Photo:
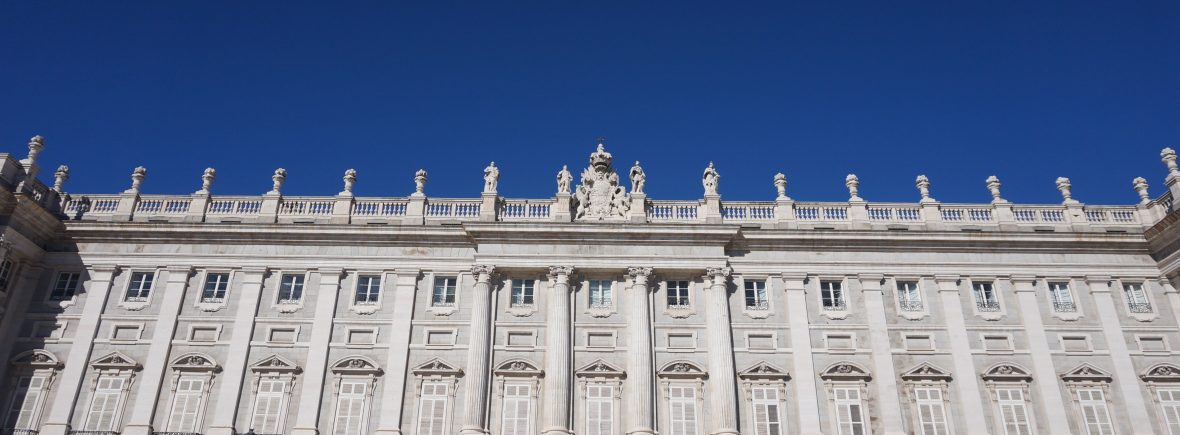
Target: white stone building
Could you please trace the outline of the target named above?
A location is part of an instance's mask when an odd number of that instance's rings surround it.
[[[272,190],[258,197],[213,195],[214,170],[205,171],[202,188],[189,196],[141,194],[146,171],[137,167],[129,190],[111,195],[65,194],[68,168],[58,169],[52,189],[36,180],[41,139],[35,137],[25,160],[0,153],[0,223],[4,240],[0,277],[0,417],[4,434],[293,434],[470,435],[923,434],[1180,434],[1180,295],[1173,284],[1180,275],[1180,213],[1171,212],[1180,184],[1175,154],[1165,149],[1168,192],[1152,200],[1142,178],[1133,184],[1141,201],[1135,206],[1092,206],[1073,200],[1068,179],[1058,179],[1062,205],[1018,205],[1002,200],[999,181],[989,177],[990,204],[945,204],[931,198],[929,179],[919,176],[917,203],[874,203],[859,197],[857,177],[848,175],[848,201],[804,203],[787,197],[785,176],[774,176],[777,198],[766,202],[723,202],[712,163],[702,175],[703,200],[671,201],[647,199],[638,162],[621,178],[601,146],[578,179],[563,168],[554,199],[507,199],[496,194],[499,169],[489,164],[479,199],[436,199],[425,195],[426,171],[415,174],[416,191],[407,197],[365,198],[352,196],[355,171],[345,173],[343,192],[333,197],[284,196],[285,170],[275,171]]]

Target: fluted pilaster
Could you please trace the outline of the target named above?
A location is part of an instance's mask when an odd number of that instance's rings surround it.
[[[489,370],[490,354],[491,320],[490,305],[490,282],[495,267],[491,265],[474,265],[471,271],[476,280],[472,297],[472,309],[470,323],[470,339],[467,357],[466,381],[468,388],[464,397],[464,418],[460,434],[468,435],[488,433],[485,424],[486,420],[488,391],[490,374]]]
[[[707,269],[706,278],[709,283],[705,307],[708,324],[708,343],[710,399],[713,428],[710,433],[714,435],[735,435],[739,434],[737,422],[736,373],[733,355],[733,346],[728,295],[728,278],[731,272],[730,267],[713,267]]]
[[[629,426],[626,433],[633,435],[654,434],[654,395],[652,349],[651,312],[648,280],[652,272],[651,267],[630,267],[627,272],[633,280],[631,292],[627,300],[629,307],[629,336],[628,340],[629,354],[627,365],[627,373],[624,404],[628,417],[627,421]]]
[[[545,400],[543,405],[544,419],[543,434],[548,435],[567,434],[571,432],[569,427],[572,384],[571,371],[571,349],[570,340],[571,332],[570,291],[569,278],[573,271],[572,266],[554,266],[549,268],[549,277],[552,283],[552,291],[549,298],[550,306],[547,318],[545,365]]]

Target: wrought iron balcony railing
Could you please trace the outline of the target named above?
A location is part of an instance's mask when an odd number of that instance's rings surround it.
[[[905,300],[901,300],[899,303],[900,309],[904,311],[923,311],[923,305],[922,301]]]
[[[846,303],[842,300],[837,301],[826,301],[823,305],[823,310],[830,311],[846,311],[847,307]]]
[[[1076,304],[1074,302],[1064,301],[1053,301],[1053,305],[1054,311],[1059,312],[1076,312],[1077,310]]]
[[[1000,311],[1000,304],[996,301],[977,301],[976,304],[977,310],[981,312],[995,312]]]
[[[1135,313],[1149,313],[1153,312],[1151,304],[1146,302],[1131,302],[1127,304],[1130,312]]]

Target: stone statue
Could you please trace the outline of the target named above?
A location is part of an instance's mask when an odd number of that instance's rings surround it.
[[[590,155],[590,166],[585,169],[581,175],[581,181],[575,192],[576,209],[575,220],[620,220],[625,218],[629,207],[624,188],[619,185],[619,177],[612,165],[612,157],[610,153],[605,152],[603,141],[600,137],[596,152]]]
[[[495,165],[494,160],[484,170],[484,181],[485,181],[483,193],[497,193],[497,188],[499,176],[499,170]]]
[[[705,195],[718,195],[718,186],[720,175],[716,170],[713,162],[710,162],[708,166],[704,171],[702,178],[702,183],[705,191]]]
[[[567,165],[563,165],[563,168],[558,172],[557,177],[557,188],[559,194],[569,194],[572,180],[572,174],[568,170]]]
[[[638,160],[630,170],[631,189],[631,193],[644,193],[644,189],[646,178],[645,174]]]

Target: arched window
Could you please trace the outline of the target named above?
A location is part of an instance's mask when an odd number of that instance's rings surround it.
[[[209,393],[215,373],[219,372],[220,368],[210,356],[190,352],[173,360],[171,364],[173,375],[170,392],[172,397],[166,428],[170,432],[181,432],[194,433],[201,432],[202,423]]]
[[[33,350],[19,354],[11,360],[12,370],[8,384],[4,390],[10,393],[1,398],[7,399],[7,411],[4,416],[3,429],[15,431],[20,430],[36,431],[40,426],[40,419],[46,402],[51,390],[55,376],[62,366],[61,362],[50,352],[43,350]]]
[[[996,410],[994,414],[999,427],[1004,429],[1003,435],[1031,435],[1035,426],[1029,385],[1032,380],[1028,370],[1014,363],[1003,362],[994,365],[985,370],[981,376],[985,383],[986,388]]]
[[[369,432],[368,422],[373,393],[376,386],[377,378],[383,373],[374,361],[369,358],[358,356],[344,358],[332,365],[332,372],[335,378],[335,387],[336,401],[332,434],[337,435],[361,435]]]
[[[259,435],[268,434],[284,434],[286,429],[287,412],[290,399],[297,376],[302,370],[292,362],[276,355],[272,355],[253,364],[250,369],[253,374],[252,392],[253,396],[249,429]]]
[[[1168,428],[1168,435],[1180,435],[1180,366],[1166,363],[1161,363],[1153,366],[1144,371],[1140,377],[1147,385],[1147,388],[1159,410],[1159,419],[1162,427]]]
[[[820,373],[820,378],[824,381],[825,387],[832,402],[831,407],[832,412],[833,432],[838,435],[862,435],[871,433],[868,416],[869,412],[866,405],[867,393],[867,384],[871,379],[869,372],[860,366],[850,362],[841,362],[832,365]]]

